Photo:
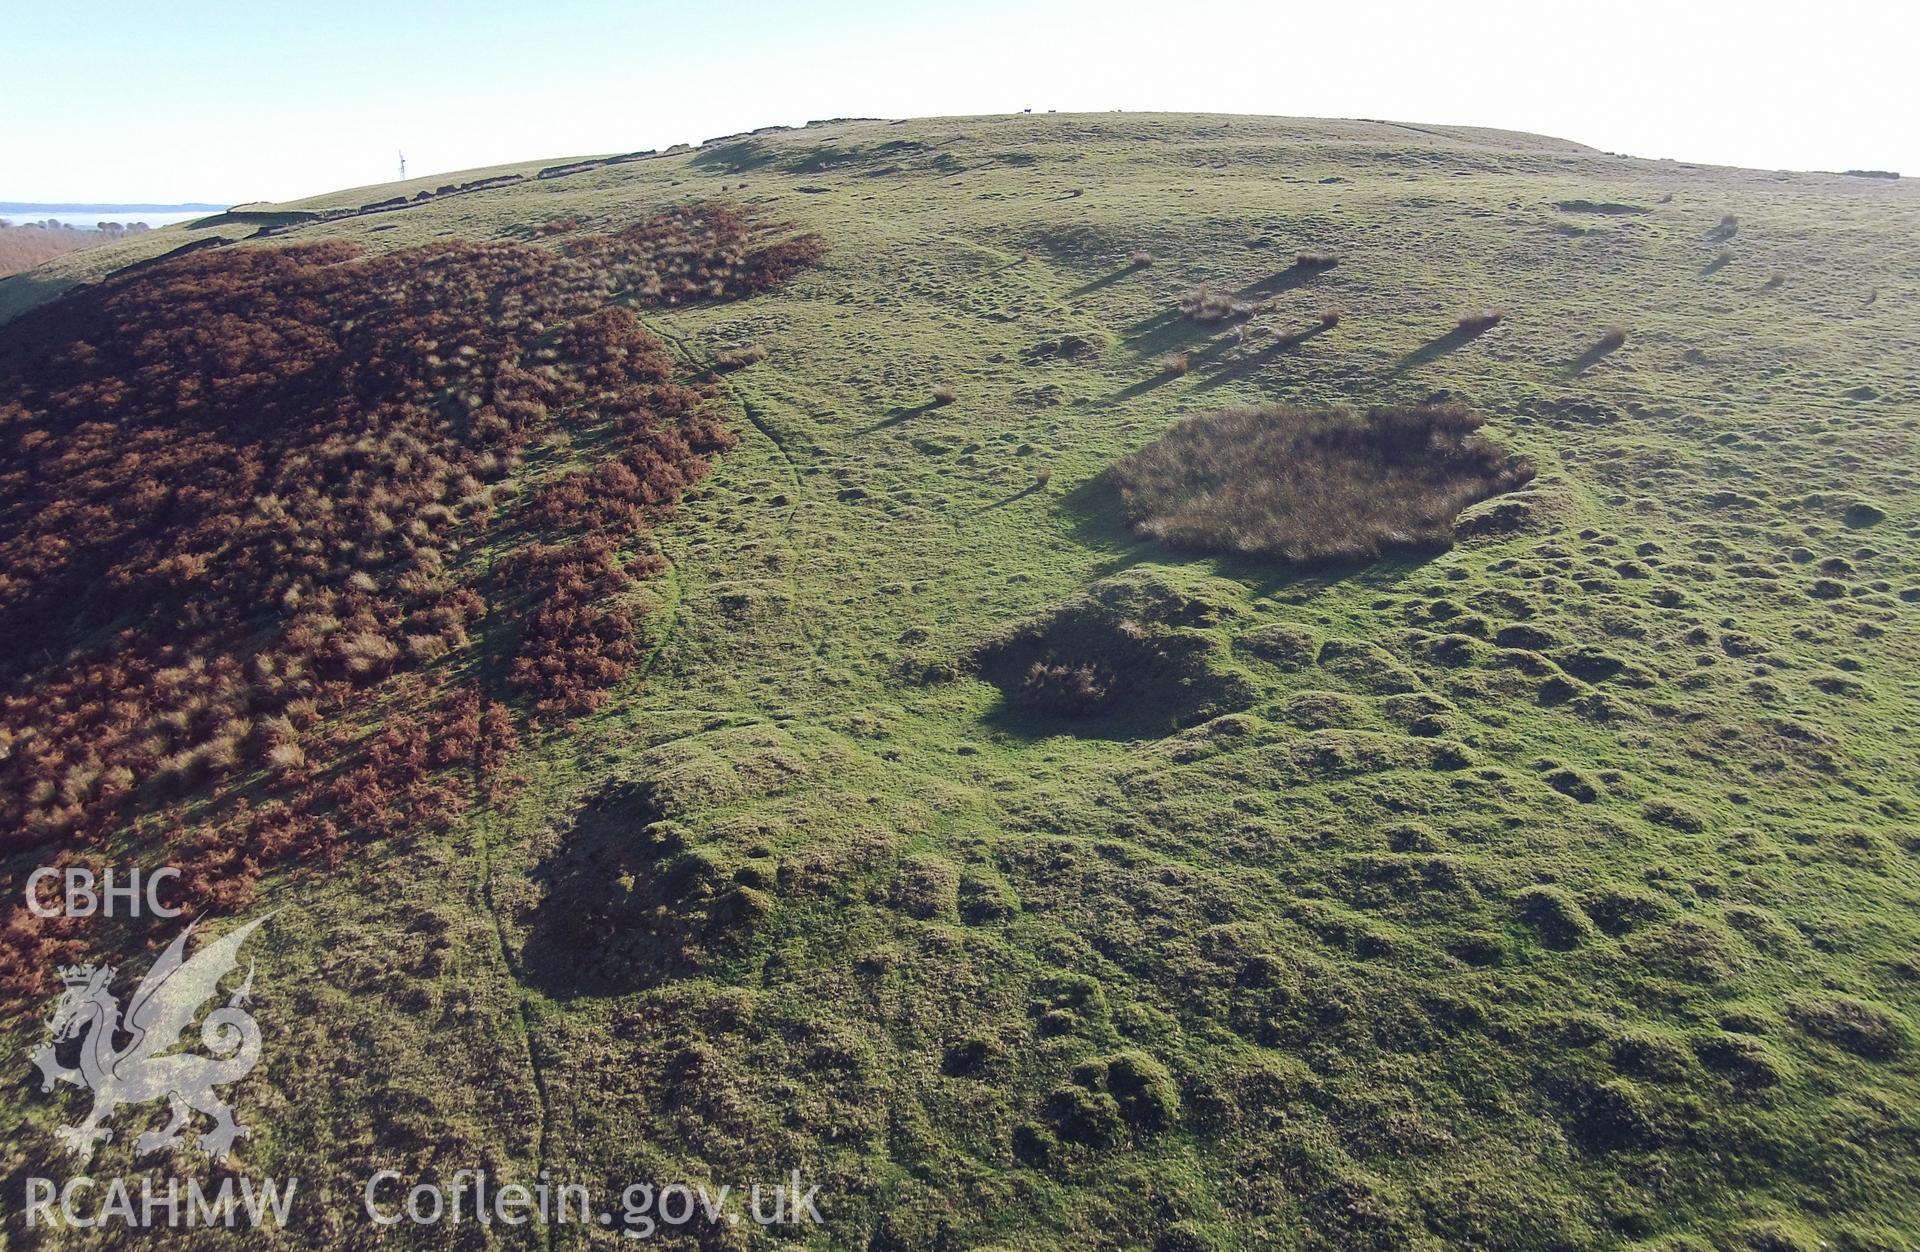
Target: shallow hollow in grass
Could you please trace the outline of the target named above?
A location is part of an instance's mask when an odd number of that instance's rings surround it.
[[[1020,725],[1082,723],[1082,733],[1159,735],[1250,706],[1254,694],[1218,627],[1232,613],[1237,587],[1211,579],[1188,585],[1157,571],[1136,569],[1095,583],[1084,592],[1016,625],[976,650],[972,659],[976,670],[1008,698],[1003,715]]]
[[[1137,531],[1178,547],[1278,558],[1305,566],[1374,558],[1391,550],[1438,551],[1452,546],[1454,520],[1466,506],[1522,487],[1535,476],[1531,462],[1508,454],[1480,431],[1483,419],[1458,404],[1379,406],[1362,411],[1273,404],[1227,410],[1189,419],[1115,465],[1110,473],[1125,514]]]

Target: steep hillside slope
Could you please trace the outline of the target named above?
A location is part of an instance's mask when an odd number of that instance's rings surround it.
[[[203,896],[236,917],[277,910],[257,942],[264,1061],[232,1094],[254,1129],[228,1168],[305,1180],[284,1246],[612,1246],[603,1227],[376,1228],[358,1200],[374,1168],[413,1180],[484,1168],[501,1181],[754,1183],[804,1174],[826,1223],[788,1236],[816,1247],[1902,1248],[1920,1228],[1920,762],[1920,194],[1909,183],[1640,162],[1533,135],[1373,122],[1113,115],[837,122],[713,141],[695,150],[536,164],[236,212],[0,281],[0,359],[34,386],[3,397],[9,745],[66,732],[75,750],[10,793],[5,889],[57,853],[150,865],[226,831]],[[546,387],[498,449],[465,439],[440,351],[393,330],[399,373],[375,434],[408,433],[462,474],[431,588],[387,561],[426,495],[344,493],[355,528],[275,526],[238,507],[260,554],[291,532],[383,548],[379,561],[334,560],[337,625],[444,642],[281,649],[299,610],[252,611],[288,579],[140,484],[86,408],[174,352],[50,380],[36,345],[97,339],[130,283],[192,285],[198,268],[361,265],[412,291],[424,257],[513,256],[529,287],[470,277],[470,346]],[[1457,403],[1533,478],[1467,509],[1444,542],[1332,569],[1168,546],[1130,526],[1107,470],[1187,417],[1267,403],[1358,408]],[[514,734],[458,740],[456,798],[333,820],[327,856],[258,855],[234,806],[258,806],[275,739],[234,735],[238,760],[109,796],[69,769],[125,683],[88,659],[143,602],[222,607],[154,619],[154,648],[213,647],[236,671],[150,656],[141,680],[198,699],[153,702],[154,768],[241,712],[267,719],[251,657],[297,652],[326,680],[305,767],[351,770],[391,719],[466,690],[459,720],[497,705]],[[619,656],[574,706],[512,681],[515,642],[551,593],[503,591],[496,556],[572,542],[608,490],[542,491],[616,458],[620,386],[639,386],[697,459],[594,559],[647,581],[596,592],[593,634]],[[247,467],[245,416],[272,416],[274,466],[366,486],[298,441],[302,390],[221,346],[290,319],[256,304],[208,326],[204,386],[244,378],[249,401],[198,425],[190,482]],[[175,927],[44,924],[14,910],[10,1054],[38,1044],[52,960],[143,964]],[[763,250],[818,235],[774,280],[715,286],[664,254],[620,249],[690,205],[739,207]],[[80,1116],[80,1095],[42,1096],[19,1059],[0,1104],[4,1188],[70,1168],[52,1129]],[[113,575],[129,537],[155,545],[164,595]],[[658,1233],[704,1247],[769,1242],[746,1219]],[[460,587],[494,607],[487,628],[429,618]],[[136,1174],[130,1143],[146,1109],[99,1153],[92,1172]],[[104,509],[121,528],[80,559],[65,541]],[[311,432],[351,468],[355,411]],[[554,338],[561,323],[606,316],[628,340]],[[231,501],[298,493],[248,468]],[[65,1246],[8,1209],[18,1246]],[[342,323],[325,305],[290,320],[326,337]]]

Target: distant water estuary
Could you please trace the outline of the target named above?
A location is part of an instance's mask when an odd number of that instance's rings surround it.
[[[141,223],[153,228],[194,220],[223,211],[226,206],[206,204],[97,204],[75,203],[45,204],[0,201],[0,218],[14,225],[54,221],[63,226],[91,230],[103,222],[116,222],[124,226]]]

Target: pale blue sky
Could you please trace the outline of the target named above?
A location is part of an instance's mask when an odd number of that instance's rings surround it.
[[[984,0],[947,6],[832,0],[805,6],[714,0],[700,2],[309,0],[120,0],[104,5],[12,4],[0,25],[0,200],[141,201],[281,199],[391,179],[402,148],[414,176],[514,161],[653,147],[828,116],[1174,109],[1472,124],[1541,132],[1637,155],[1775,168],[1893,168],[1920,175],[1920,142],[1909,62],[1920,40],[1913,4],[1824,3],[1816,7],[1601,0],[1582,5],[1344,0],[1303,5],[1212,0],[1188,5]]]

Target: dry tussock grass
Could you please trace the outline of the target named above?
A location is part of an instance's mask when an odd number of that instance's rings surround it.
[[[1129,520],[1139,531],[1175,546],[1280,558],[1303,566],[1370,558],[1387,550],[1442,550],[1452,544],[1454,519],[1466,506],[1526,484],[1535,471],[1478,432],[1483,420],[1459,405],[1386,406],[1362,411],[1272,405],[1232,409],[1182,422],[1158,440],[1118,463],[1111,473]]]

